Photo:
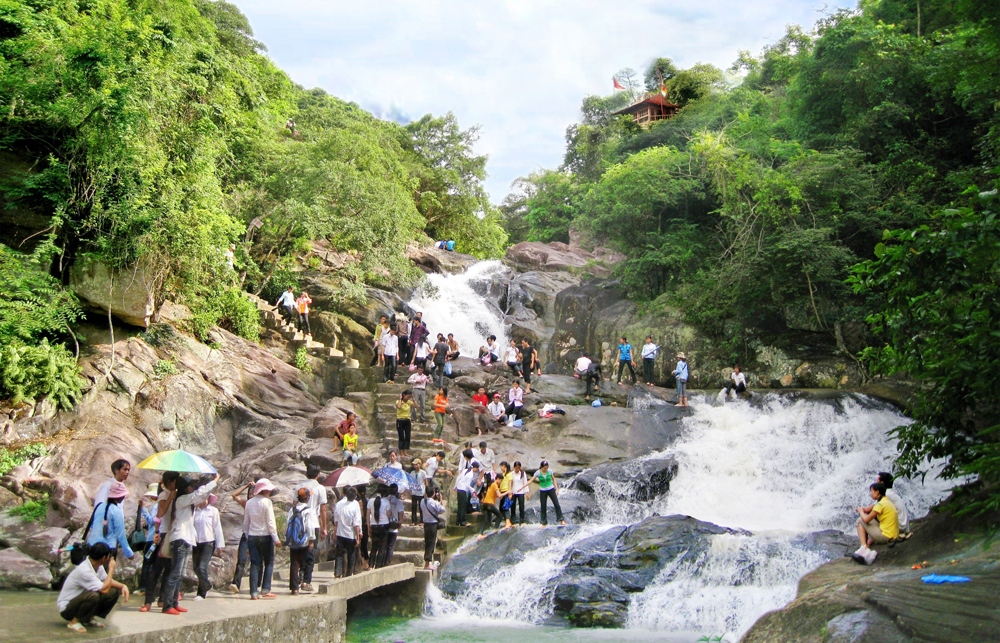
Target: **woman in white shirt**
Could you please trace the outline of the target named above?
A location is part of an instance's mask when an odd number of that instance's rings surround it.
[[[388,467],[400,470],[401,471],[403,470],[403,466],[395,450],[390,451],[389,458]]]
[[[509,403],[506,409],[509,423],[512,419],[518,419],[522,416],[523,404],[523,397],[524,391],[521,389],[519,380],[514,380],[508,396]]]
[[[525,501],[527,496],[528,480],[527,474],[523,471],[522,466],[520,461],[514,461],[513,466],[511,486],[513,493],[513,504],[511,507],[510,518],[513,524],[525,524]]]
[[[163,613],[177,615],[188,610],[179,607],[178,603],[180,586],[192,548],[197,544],[197,537],[194,526],[194,507],[206,500],[216,485],[219,476],[216,473],[214,478],[206,485],[194,490],[194,482],[182,477],[178,479],[175,488],[168,498],[171,507],[168,512],[170,523],[169,537],[172,562],[170,574],[167,580],[167,590],[163,606]]]
[[[198,505],[194,512],[194,525],[198,543],[192,551],[193,564],[198,580],[198,589],[195,601],[204,600],[211,585],[208,575],[210,562],[213,555],[221,555],[221,550],[225,545],[225,541],[219,511],[214,505],[218,498],[212,493],[206,500]]]
[[[507,364],[515,378],[521,376],[520,356],[520,352],[514,340],[511,340],[509,346],[506,350],[504,356],[504,360]]]
[[[245,504],[244,513],[243,530],[247,537],[251,564],[250,575],[251,600],[262,598],[276,598],[275,594],[271,593],[271,581],[273,577],[274,549],[281,546],[276,526],[272,503],[270,497],[275,487],[267,478],[260,478],[254,488],[254,496]]]

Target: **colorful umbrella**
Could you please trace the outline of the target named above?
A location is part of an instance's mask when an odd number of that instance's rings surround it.
[[[422,496],[423,492],[422,487],[413,476],[400,469],[386,466],[373,472],[374,476],[386,485],[397,485],[398,489],[403,490],[408,490],[412,492],[419,492]]]
[[[137,465],[139,468],[164,471],[170,471],[190,473],[217,473],[215,468],[203,458],[183,450],[169,450],[157,453],[147,458]]]
[[[347,466],[334,471],[321,483],[325,486],[336,487],[347,487],[351,486],[364,485],[372,480],[372,475],[370,470],[364,467],[356,466]]]

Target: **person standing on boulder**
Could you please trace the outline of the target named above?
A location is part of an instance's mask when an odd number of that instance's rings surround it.
[[[645,343],[641,350],[641,354],[643,366],[644,381],[649,386],[653,386],[655,360],[659,349],[653,342],[651,336],[647,336]]]
[[[539,467],[532,477],[530,481],[537,481],[539,485],[539,489],[541,509],[541,523],[543,526],[547,525],[547,501],[551,500],[556,513],[556,518],[560,525],[566,525],[557,496],[558,494],[558,485],[553,475],[549,470],[549,462],[542,460]]]
[[[678,397],[679,401],[675,406],[682,407],[688,407],[687,389],[686,388],[689,377],[689,369],[684,352],[678,352],[677,356],[678,362],[672,374],[676,377]]]
[[[525,500],[531,496],[528,490],[530,481],[526,473],[524,472],[520,461],[513,462],[513,470],[510,475],[512,496],[513,503],[511,507],[511,521],[516,524],[525,524]]]
[[[622,379],[624,368],[628,368],[632,377],[632,383],[634,386],[637,382],[637,379],[634,368],[635,364],[632,355],[633,347],[627,341],[626,336],[621,336],[617,355],[618,367],[617,384],[622,385]]]
[[[417,366],[416,371],[407,379],[407,383],[411,385],[414,405],[419,405],[419,420],[421,423],[426,422],[425,412],[426,400],[426,387],[431,378],[426,374],[423,366]],[[424,346],[427,346],[425,341]]]
[[[525,384],[525,393],[531,393],[531,376],[537,365],[537,352],[531,346],[527,339],[523,339],[521,350],[521,366]]]

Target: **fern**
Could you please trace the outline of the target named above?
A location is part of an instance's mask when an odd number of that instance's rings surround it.
[[[9,397],[13,403],[45,396],[50,397],[58,407],[68,410],[74,408],[84,384],[74,357],[63,345],[50,345],[47,339],[42,339],[38,345],[30,346],[17,341],[8,344],[0,349],[0,397]]]
[[[31,344],[44,337],[54,340],[66,337],[72,324],[82,316],[82,311],[76,298],[71,292],[64,290],[57,280],[46,274],[31,259],[19,254],[0,244],[0,344],[7,344],[16,340]]]

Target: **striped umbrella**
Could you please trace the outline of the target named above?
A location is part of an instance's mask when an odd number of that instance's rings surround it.
[[[323,480],[322,485],[333,487],[347,487],[351,486],[364,485],[372,480],[372,475],[370,470],[364,467],[356,466],[348,466],[335,470]]]
[[[139,468],[164,471],[171,471],[189,473],[217,473],[216,469],[202,457],[183,450],[169,450],[157,453],[147,458],[137,465]]]

